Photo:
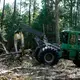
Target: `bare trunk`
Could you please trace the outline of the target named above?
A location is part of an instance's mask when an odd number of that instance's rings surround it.
[[[20,15],[21,13],[21,6],[22,0],[20,0]]]
[[[31,25],[31,0],[29,0],[29,25]]]
[[[72,0],[70,0],[70,6],[71,4],[70,9],[70,27],[72,27]]]
[[[77,7],[76,5],[77,9],[77,12],[76,15],[77,13],[76,17],[77,15],[76,22],[76,26],[78,26],[79,22],[79,0],[77,0]]]
[[[60,43],[60,39],[59,32],[59,11],[58,4],[59,0],[56,0],[55,3],[55,27],[56,31],[55,29],[56,33],[56,42],[59,43]]]
[[[13,19],[15,22],[16,14],[16,0],[14,0],[14,10],[13,15]]]
[[[4,16],[5,4],[5,0],[4,0],[3,5],[2,13],[1,20],[1,28],[2,30],[3,22]]]
[[[33,21],[35,19],[35,15],[36,7],[36,0],[34,0],[33,9]]]

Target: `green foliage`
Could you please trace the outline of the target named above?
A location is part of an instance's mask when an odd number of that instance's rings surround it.
[[[54,42],[55,42],[55,34],[56,36],[55,32],[56,33],[55,29],[56,31],[55,27],[56,29],[55,24],[56,23],[55,19],[56,21],[55,16],[55,0],[42,0],[42,8],[40,11],[38,4],[36,0],[32,0],[31,4],[30,15],[31,19],[30,20],[31,20],[31,24],[32,28],[33,28],[39,31],[44,32],[45,32],[45,33],[47,36],[49,41]],[[5,14],[3,21],[3,29],[4,27],[3,33],[5,30],[6,34],[6,39],[10,41],[13,41],[13,37],[15,30],[17,30],[20,26],[21,23],[24,23],[29,24],[29,5],[30,5],[29,0],[25,0],[24,2],[22,1],[20,5],[21,5],[21,11],[23,12],[20,12],[19,7],[16,8],[15,17],[14,15],[12,6],[11,6],[8,4],[5,5],[5,10],[4,14]],[[68,29],[69,27],[69,29],[80,30],[80,26],[79,28],[80,22],[80,4],[79,0],[60,0],[59,7],[58,6],[59,10],[59,29],[60,31],[64,29]],[[28,48],[33,47],[32,45],[34,44],[34,40],[33,42],[34,35],[29,33],[24,32],[25,36],[25,40],[27,41],[25,41],[27,49]],[[0,18],[1,19],[2,11],[1,9],[0,12]],[[43,29],[44,26],[44,31]],[[1,20],[0,21],[1,24]]]
[[[54,32],[55,32],[55,26],[54,27],[55,23],[55,19],[54,14],[55,13],[53,9],[53,3],[49,3],[47,2],[52,2],[52,0],[42,0],[42,8],[38,17],[34,20],[33,27],[38,30],[42,32],[46,32],[45,33],[47,36],[49,41],[52,41],[52,39],[50,39],[50,36],[54,35],[53,31]],[[43,29],[44,26],[44,31]],[[54,39],[54,41],[55,41],[55,40]],[[53,29],[54,29],[54,30],[53,30]]]
[[[67,28],[75,30],[80,30],[79,25],[79,17],[80,13],[79,15],[79,10],[78,10],[80,6],[80,4],[78,0],[69,0],[71,1],[67,0],[62,0],[62,5],[60,6],[61,8],[61,12],[60,10],[61,16],[60,17],[62,20],[62,24],[61,28],[63,29]]]

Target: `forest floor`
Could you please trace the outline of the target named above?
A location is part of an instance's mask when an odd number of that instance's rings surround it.
[[[50,66],[42,64],[40,64],[33,58],[28,55],[27,55],[25,56],[24,57],[22,62],[21,62],[17,60],[13,60],[15,61],[6,58],[5,60],[0,62],[0,80],[54,80],[58,79],[61,80],[65,80],[65,79],[67,80],[80,79],[80,68],[78,68],[74,65],[72,61],[68,60],[61,59],[58,64],[54,66]],[[12,55],[11,59],[13,57]]]

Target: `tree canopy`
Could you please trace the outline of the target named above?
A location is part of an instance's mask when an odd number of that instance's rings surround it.
[[[60,36],[60,31],[64,29],[80,30],[80,26],[79,28],[80,22],[80,15],[79,17],[80,13],[80,1],[78,0],[41,0],[41,4],[42,4],[40,8],[39,5],[38,0],[21,0],[17,2],[17,0],[14,0],[14,6],[9,4],[5,4],[5,0],[3,0],[3,7],[4,8],[0,9],[0,27],[2,32],[5,33],[6,39],[10,41],[12,41],[15,30],[17,30],[19,27],[20,23],[24,23],[39,31],[44,32],[42,33],[46,34],[47,38],[48,38],[49,42],[55,42],[59,43],[60,39],[59,40]],[[26,41],[28,45],[29,46],[32,41],[32,39],[34,36],[33,34],[27,33],[24,32],[26,37]]]

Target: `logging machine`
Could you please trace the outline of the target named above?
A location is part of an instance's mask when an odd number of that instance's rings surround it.
[[[74,64],[76,64],[76,66],[80,67],[80,32],[76,31],[63,30],[61,33],[60,42],[62,43],[60,45],[52,44],[48,43],[44,38],[41,45],[38,44],[38,47],[36,49],[34,54],[36,55],[34,55],[37,61],[41,63],[44,63],[49,65],[53,65],[57,64],[60,58],[68,59],[73,61]],[[39,43],[37,42],[41,43],[41,39],[39,42],[39,39],[36,38],[36,42]]]
[[[54,65],[58,63],[59,59],[64,58],[65,59],[72,60],[75,65],[79,67],[80,67],[80,32],[78,31],[64,30],[61,32],[60,41],[60,45],[56,44],[53,44],[49,43],[47,39],[45,34],[33,29],[29,28],[30,27],[26,27],[26,25],[25,24],[20,26],[25,26],[26,28],[26,29],[24,27],[23,31],[26,30],[29,32],[36,35],[35,40],[38,46],[36,48],[34,54],[34,56],[39,63],[42,63],[50,65]],[[43,35],[43,39],[41,41],[40,37],[42,37]]]

